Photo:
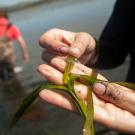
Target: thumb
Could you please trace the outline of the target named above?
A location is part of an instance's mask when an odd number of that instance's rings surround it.
[[[79,58],[85,53],[86,47],[82,42],[76,41],[69,47],[65,46],[59,47],[59,49],[60,53],[65,54],[67,54],[73,56],[77,58]]]
[[[91,43],[91,38],[89,34],[84,32],[82,32],[78,33],[75,37],[75,39],[69,50],[69,53],[77,58],[79,58],[87,51],[89,50],[87,50],[89,45],[92,46]]]
[[[99,83],[95,83],[93,87],[93,90],[96,94],[98,96],[102,99],[109,102],[114,104],[128,111],[130,111],[135,114],[135,93],[134,91],[120,85],[114,83],[104,82],[97,82]]]
[[[62,50],[60,51],[64,52],[68,53],[68,54],[73,56],[77,58],[80,58],[83,54],[94,50],[95,46],[95,41],[89,34],[84,32],[80,32],[79,34],[78,32],[74,38],[74,40],[70,46],[71,47],[65,48],[64,47],[60,49]]]

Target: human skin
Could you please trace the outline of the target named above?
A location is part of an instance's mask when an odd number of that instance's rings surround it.
[[[24,36],[19,36],[16,40],[20,46],[20,47],[22,51],[22,56],[24,61],[27,62],[28,62],[29,59],[29,55],[28,51],[27,46],[23,37]]]
[[[62,77],[63,79],[63,72],[65,67],[65,63],[62,59],[66,57],[64,56],[70,55],[74,56],[79,59],[81,63],[85,64],[91,61],[96,51],[96,45],[95,41],[93,37],[87,33],[83,32],[77,32],[77,33],[59,29],[51,29],[42,35],[39,41],[40,44],[43,49],[42,58],[47,62],[51,63],[51,66],[44,64],[39,66],[38,70],[41,74],[51,82],[55,84],[63,84]],[[135,93],[134,91],[118,85],[113,83],[98,83],[93,86],[94,113],[94,120],[108,127],[118,131],[130,133],[135,134],[135,99]],[[40,92],[40,97],[44,100],[50,103],[69,110],[77,112],[76,108],[72,100],[69,96],[58,93],[48,90],[44,90]],[[85,100],[87,95],[87,86],[77,82],[74,87],[79,97]],[[90,75],[92,70],[89,68],[79,63],[78,63],[75,69],[74,67],[72,72],[79,73]],[[99,75],[98,78],[101,79],[105,79],[104,77]]]
[[[15,65],[16,55],[15,57],[15,52],[14,48],[13,43],[12,41],[8,41],[8,43],[5,50],[4,51],[4,55],[3,56],[8,58],[9,61],[14,65]],[[22,57],[25,62],[28,62],[29,58],[29,54],[28,51],[24,38],[22,36],[18,36],[20,37],[17,37],[16,41],[17,41],[21,49],[22,53]]]
[[[85,64],[86,63],[92,58],[95,53],[95,48],[96,44],[94,39],[92,36],[85,32],[79,32],[77,33],[64,30],[60,29],[50,29],[50,30],[43,34],[40,38],[39,42],[42,48],[43,46],[43,49],[44,47],[42,56],[45,61],[48,62],[54,57],[58,55],[64,56],[68,54],[73,56],[77,58],[81,61],[81,63]]]
[[[94,119],[95,121],[104,125],[110,128],[118,131],[125,132],[133,134],[135,134],[135,93],[134,91],[127,88],[114,83],[109,83],[105,82],[107,83],[98,83],[93,86],[93,91],[94,111]],[[51,66],[46,64],[43,64],[39,66],[38,71],[48,80],[53,83],[59,85],[63,85],[63,74],[66,63],[65,61],[59,58],[53,58],[51,61]],[[56,92],[49,90],[42,90],[39,95],[44,100],[50,103],[63,108],[67,109],[71,111],[77,112],[75,105],[70,97],[61,93]],[[74,86],[75,90],[77,94],[81,99],[86,100],[88,87],[86,85],[79,83],[81,82],[76,82]],[[72,71],[70,72],[75,73],[90,75],[92,74],[92,69],[89,68],[85,66],[80,63],[76,63]],[[102,75],[98,74],[98,79],[106,80]]]

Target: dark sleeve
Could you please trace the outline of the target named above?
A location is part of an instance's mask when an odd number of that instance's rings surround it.
[[[117,0],[116,4],[115,4],[113,12],[108,22],[103,31],[99,40],[99,55],[97,61],[94,66],[97,68],[104,69],[117,67],[123,63],[126,57],[129,52],[131,45],[131,41],[133,34],[133,26],[135,25],[134,21],[135,15],[134,17],[135,7],[135,1],[133,0]]]

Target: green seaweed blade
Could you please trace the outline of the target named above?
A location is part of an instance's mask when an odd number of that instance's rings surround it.
[[[68,56],[66,60],[66,67],[65,68],[63,80],[64,84],[65,84],[69,86],[71,85],[68,85],[68,83],[70,79],[69,76],[70,72],[72,69],[76,60],[76,58],[72,56]]]
[[[72,56],[68,56],[66,60],[66,67],[64,73],[63,80],[64,84],[68,87],[69,91],[69,95],[73,98],[73,100],[82,116],[82,117],[85,122],[86,116],[86,106],[84,101],[83,101],[78,97],[77,96],[74,89],[74,82],[78,77],[79,76],[74,76],[74,75],[70,73],[72,69],[73,68],[76,61],[76,58]]]
[[[125,82],[113,82],[115,83],[128,88],[134,90],[135,90],[135,83]]]
[[[74,58],[70,56],[68,56],[67,61],[66,70],[65,68],[64,76],[63,80],[66,85],[67,85],[70,90],[70,94],[74,100],[74,101],[82,116],[84,121],[83,135],[94,135],[94,131],[93,118],[94,109],[93,107],[92,90],[90,89],[88,90],[87,105],[86,105],[84,101],[79,98],[76,94],[74,90],[74,81],[78,79],[84,81],[87,85],[92,86],[97,80],[97,79],[93,77],[93,78],[86,75],[80,75],[70,74],[70,70],[71,71],[73,67],[75,62],[75,58]]]
[[[75,92],[74,87],[74,82],[77,78],[78,80],[78,76],[74,76],[73,74],[70,74],[69,77],[70,80],[68,81],[68,85],[70,92],[69,93],[74,100],[75,103],[79,111],[80,112],[83,119],[84,122],[86,118],[86,112],[87,110],[85,102],[78,97]]]
[[[83,133],[83,135],[94,135],[94,119],[93,121],[94,113],[93,100],[92,95],[92,91],[90,85],[89,87],[87,97],[87,115],[86,120],[84,124]]]

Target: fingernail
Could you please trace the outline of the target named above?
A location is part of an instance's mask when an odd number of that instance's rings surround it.
[[[99,95],[101,95],[105,92],[106,88],[106,86],[104,84],[100,83],[95,83],[93,86],[93,91]]]
[[[63,46],[63,47],[60,48],[61,53],[68,53],[68,47]]]

